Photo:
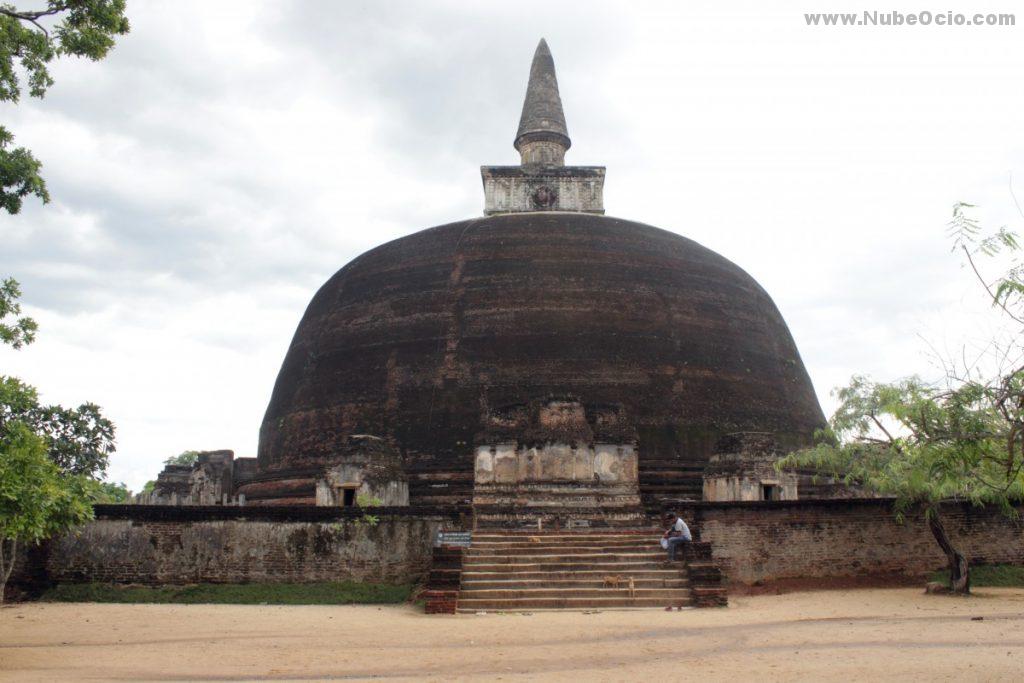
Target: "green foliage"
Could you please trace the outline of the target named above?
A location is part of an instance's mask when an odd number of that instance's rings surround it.
[[[826,430],[818,434],[817,446],[791,454],[775,464],[779,468],[810,468],[875,493],[894,497],[899,520],[911,506],[924,506],[927,524],[949,563],[949,581],[955,593],[968,593],[972,584],[966,556],[956,549],[942,522],[938,502],[950,499],[997,505],[1010,517],[1019,517],[1016,506],[1024,500],[1024,350],[1024,267],[1020,259],[1021,247],[1016,234],[1003,227],[987,235],[970,212],[971,204],[957,203],[948,227],[954,250],[961,253],[994,306],[1007,316],[1014,328],[1007,341],[995,337],[984,352],[969,364],[963,353],[963,363],[944,361],[946,374],[940,385],[913,377],[890,383],[877,383],[856,375],[848,385],[834,392],[840,403]],[[1010,263],[994,282],[982,275],[977,261],[998,256]]]
[[[959,202],[953,207],[953,216],[948,226],[954,249],[963,253],[968,263],[992,300],[992,305],[1001,308],[1015,323],[1024,324],[1024,266],[1020,260],[1021,249],[1017,234],[1003,227],[988,235],[984,234],[978,221],[971,216],[968,210],[975,207],[971,204]],[[1011,263],[1003,275],[997,278],[993,286],[981,274],[975,260],[979,256],[992,257],[1001,254],[1011,256]]]
[[[179,454],[166,459],[163,464],[167,465],[191,466],[196,463],[200,452],[195,450],[186,450]]]
[[[12,147],[14,136],[4,127],[0,125],[0,208],[13,215],[20,212],[25,196],[34,195],[44,203],[49,203],[50,197],[45,182],[40,173],[43,164],[25,147]]]
[[[1011,342],[994,341],[990,347],[996,361],[991,367],[947,365],[947,372],[940,385],[913,377],[890,383],[876,383],[858,375],[834,393],[840,404],[815,448],[792,454],[780,462],[779,467],[810,467],[879,494],[895,496],[899,513],[914,504],[925,504],[931,513],[938,500],[953,499],[1000,505],[1010,515],[1016,514],[1013,505],[1024,499],[1024,349],[1020,343],[1024,322],[1024,283],[1019,259],[1021,248],[1015,233],[1003,228],[986,235],[970,213],[971,204],[956,203],[948,230],[954,249],[962,254],[995,306],[1007,315],[1016,329]],[[977,259],[1000,255],[1010,259],[1009,265],[993,284],[981,275]]]
[[[19,543],[34,543],[92,519],[92,505],[95,483],[83,476],[62,474],[59,468],[47,457],[45,440],[32,432],[28,426],[18,422],[10,423],[0,437],[0,602],[2,602],[3,588],[11,572]]]
[[[148,480],[143,486],[142,492],[147,493],[152,493],[155,488],[156,484],[156,480]]]
[[[375,496],[364,493],[359,493],[356,497],[356,504],[360,507],[378,507],[383,506],[383,500]]]
[[[54,58],[64,56],[84,57],[95,61],[104,58],[113,46],[116,37],[127,33],[130,27],[125,13],[125,0],[49,0],[44,9],[20,10],[9,4],[0,4],[0,101],[18,102],[25,89],[30,96],[42,98],[54,82],[48,67]],[[25,196],[34,195],[44,202],[50,201],[44,180],[40,175],[41,163],[25,148],[10,148],[14,135],[0,126],[0,208],[12,214],[19,213]]]
[[[0,344],[11,345],[15,350],[33,342],[38,326],[33,319],[26,317],[20,317],[21,307],[18,301],[21,295],[19,283],[11,277],[0,282]],[[0,131],[0,173],[2,173],[3,163],[2,158],[3,152],[2,131]]]
[[[896,497],[899,513],[914,504],[931,505],[943,499],[963,499],[977,504],[996,503],[1011,511],[1013,501],[1024,499],[1021,446],[1024,406],[1019,402],[1007,400],[1013,393],[1023,397],[1024,375],[1017,373],[995,386],[969,380],[952,389],[941,389],[914,377],[887,384],[872,382],[863,377],[854,377],[849,384],[833,393],[841,402],[816,447],[789,455],[780,462],[781,467],[809,467],[875,493]]]
[[[106,471],[110,455],[115,451],[114,440],[115,429],[111,421],[103,417],[100,407],[92,403],[85,403],[74,409],[57,406],[44,406],[38,412],[37,427],[50,441],[49,456],[66,472],[91,476],[99,476]]]
[[[25,425],[17,422],[9,425],[0,439],[0,538],[35,542],[90,519],[92,515],[89,485],[85,477],[63,474],[55,464],[46,457],[46,442]]]
[[[364,525],[374,527],[378,524],[380,520],[379,516],[366,513],[354,521],[357,526]]]
[[[1024,588],[1024,566],[1018,565],[1007,565],[981,565],[974,567],[971,571],[971,577],[972,585],[976,587],[1001,587]],[[949,586],[949,576],[944,572],[934,572],[928,580],[939,582]]]
[[[20,422],[27,425],[46,442],[48,455],[65,473],[99,477],[106,471],[110,456],[114,451],[115,428],[111,421],[103,416],[100,408],[92,403],[85,403],[74,409],[57,406],[46,406],[39,403],[37,390],[15,378],[0,375],[0,435],[4,434],[11,423]]]
[[[159,587],[125,586],[95,583],[58,585],[44,594],[41,600],[59,602],[156,603],[197,604],[281,604],[300,605],[313,604],[332,605],[355,604],[400,604],[409,601],[413,586],[407,584],[397,585],[350,582],[297,584],[273,583],[239,584],[235,585],[215,584],[200,584],[188,586],[169,586]]]
[[[356,503],[358,507],[379,507],[383,505],[383,501],[379,498],[366,493],[359,493],[356,498]],[[373,527],[377,525],[380,520],[378,516],[367,513],[365,513],[354,522],[358,525],[367,525]]]
[[[127,502],[130,496],[130,492],[124,483],[118,483],[105,481],[103,482],[96,482],[96,487],[95,502],[99,503],[116,504],[122,504]]]

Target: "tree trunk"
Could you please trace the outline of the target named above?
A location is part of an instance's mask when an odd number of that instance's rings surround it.
[[[967,561],[963,555],[953,547],[939,514],[938,507],[934,506],[928,512],[926,516],[931,531],[936,541],[946,555],[950,572],[950,588],[953,593],[966,594],[970,593],[970,586],[969,569]]]
[[[7,581],[12,573],[16,556],[16,539],[6,539],[0,538],[0,604],[4,604],[4,595]]]

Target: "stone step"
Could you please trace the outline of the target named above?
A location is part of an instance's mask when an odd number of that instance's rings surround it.
[[[667,565],[659,542],[662,530],[645,526],[634,526],[612,531],[596,528],[577,530],[538,530],[529,528],[507,531],[474,531],[472,546],[465,552],[458,607],[461,612],[545,609],[625,609],[691,605],[693,599],[689,589],[690,584],[682,563]],[[621,583],[616,589],[605,585],[605,577],[618,577]],[[631,577],[635,585],[632,597],[627,585]]]
[[[633,569],[626,573],[596,569],[585,569],[576,571],[464,571],[461,575],[463,583],[470,581],[497,581],[514,580],[529,581],[533,580],[552,581],[603,581],[603,577],[612,575],[631,576],[636,580],[649,580],[657,582],[678,580],[687,581],[679,569]]]
[[[463,590],[460,595],[460,600],[471,599],[537,599],[560,598],[566,599],[589,598],[630,598],[628,587],[619,588],[526,588],[512,589],[508,588]],[[684,588],[635,588],[632,598],[687,599],[690,591]]]
[[[562,591],[573,589],[594,589],[615,590],[615,588],[606,585],[601,575],[591,579],[550,579],[546,578],[524,579],[517,575],[510,578],[495,580],[462,580],[461,591],[473,592],[490,589],[520,590],[555,589]],[[688,588],[689,581],[678,577],[661,579],[638,577],[632,574],[620,575],[619,587],[628,586],[628,579],[633,577],[635,589],[671,589]]]
[[[553,558],[563,557],[570,558],[574,562],[602,563],[620,561],[640,561],[655,562],[666,559],[666,553],[662,550],[654,551],[621,552],[593,552],[554,554],[540,552],[527,554],[517,553],[484,554],[478,555],[470,548],[464,559],[464,566],[480,561],[491,562],[504,562],[517,564],[541,561],[549,561]]]
[[[602,539],[573,539],[562,542],[555,542],[541,538],[536,541],[523,540],[519,541],[494,541],[473,539],[472,545],[473,549],[493,549],[526,550],[534,548],[561,548],[565,549],[581,547],[604,548],[643,548],[653,546],[660,547],[660,538],[650,537],[636,537],[629,539],[614,540]]]
[[[475,534],[472,537],[472,547],[499,547],[504,546],[516,548],[528,548],[534,546],[550,546],[563,547],[586,546],[618,546],[653,545],[658,546],[661,535],[633,535],[623,538],[613,538],[592,536],[580,537],[565,537],[531,536],[526,535],[512,539],[498,539],[487,537],[482,537]]]
[[[518,611],[534,609],[597,609],[643,607],[647,608],[682,607],[690,606],[692,600],[687,592],[676,597],[666,598],[620,597],[544,598],[497,599],[459,598],[458,612],[497,611]]]
[[[477,529],[493,531],[516,529],[535,528],[533,524],[523,524],[515,520],[511,520],[507,517],[499,515],[495,516],[483,516],[476,512],[474,521]],[[627,519],[607,519],[593,522],[588,528],[606,531],[612,531],[622,528],[629,528],[636,525],[638,518],[631,518]]]
[[[525,535],[538,535],[556,537],[579,537],[592,536],[606,538],[610,537],[617,538],[625,536],[657,533],[661,531],[658,527],[646,526],[623,527],[612,530],[594,530],[585,528],[577,529],[551,529],[545,528],[538,531],[535,526],[516,529],[494,530],[475,532],[474,536],[501,538],[515,537]]]
[[[527,535],[501,539],[489,537],[483,537],[475,533],[472,538],[474,546],[488,547],[497,546],[519,547],[526,548],[539,545],[564,547],[568,546],[591,545],[609,546],[647,544],[652,543],[657,544],[662,534],[655,535],[651,534],[647,535],[633,534],[623,537],[608,536],[604,537],[595,536],[579,537],[550,537],[543,535]]]
[[[479,545],[474,542],[469,551],[469,555],[475,557],[502,555],[507,556],[530,555],[593,555],[651,553],[662,549],[656,541],[651,543],[596,545],[592,544],[582,545],[557,545],[527,544],[510,546],[505,544],[497,545]]]
[[[576,549],[533,548],[529,549],[485,549],[481,550],[473,549],[464,553],[467,559],[471,558],[491,561],[506,558],[513,559],[523,557],[541,557],[548,561],[552,558],[561,557],[576,559],[598,560],[602,558],[621,556],[627,559],[635,559],[642,558],[654,561],[658,559],[665,559],[665,552],[659,548],[653,551],[650,546],[635,548],[603,548],[587,547]]]
[[[573,572],[591,570],[604,572],[609,574],[659,570],[665,568],[661,563],[649,562],[616,562],[603,563],[585,562],[553,562],[515,563],[477,563],[464,565],[464,572],[549,572]]]

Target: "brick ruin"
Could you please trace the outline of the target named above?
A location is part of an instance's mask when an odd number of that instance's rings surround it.
[[[158,474],[152,491],[137,494],[132,502],[144,505],[207,505],[244,504],[244,496],[240,501],[236,494],[237,487],[247,482],[256,472],[256,458],[235,458],[232,450],[199,451],[194,465],[183,465],[169,464]]]
[[[427,580],[425,599],[440,611],[455,610],[463,584],[465,548],[440,545],[437,532],[471,528],[472,508],[440,510],[436,508],[390,507],[376,509],[377,524],[365,524],[359,509],[313,507],[97,505],[97,519],[78,531],[23,551],[9,585],[9,597],[35,592],[52,583],[90,581],[158,585],[166,584],[351,580],[405,582]],[[853,580],[891,581],[894,576],[919,579],[946,564],[920,513],[911,510],[903,523],[897,522],[889,499],[829,499],[825,500],[741,502],[694,502],[677,510],[690,522],[698,541],[679,565],[689,581],[691,605],[720,594],[710,589],[785,581],[804,581],[812,585]],[[974,564],[1024,563],[1024,524],[992,509],[951,502],[941,510],[951,537]],[[519,556],[537,552],[544,534],[499,531],[474,534],[518,534],[525,547],[515,551]],[[654,536],[647,546],[656,548]]]

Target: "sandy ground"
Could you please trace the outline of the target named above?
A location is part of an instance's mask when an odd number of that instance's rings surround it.
[[[385,678],[399,680],[614,680],[618,681],[699,679],[710,680],[1024,680],[1024,590],[979,589],[974,597],[925,596],[917,589],[861,589],[733,598],[730,608],[676,612],[634,611],[426,616],[409,607],[173,606],[162,605],[26,604],[0,609],[0,680],[106,679],[111,680],[242,680],[262,678],[293,680]]]

